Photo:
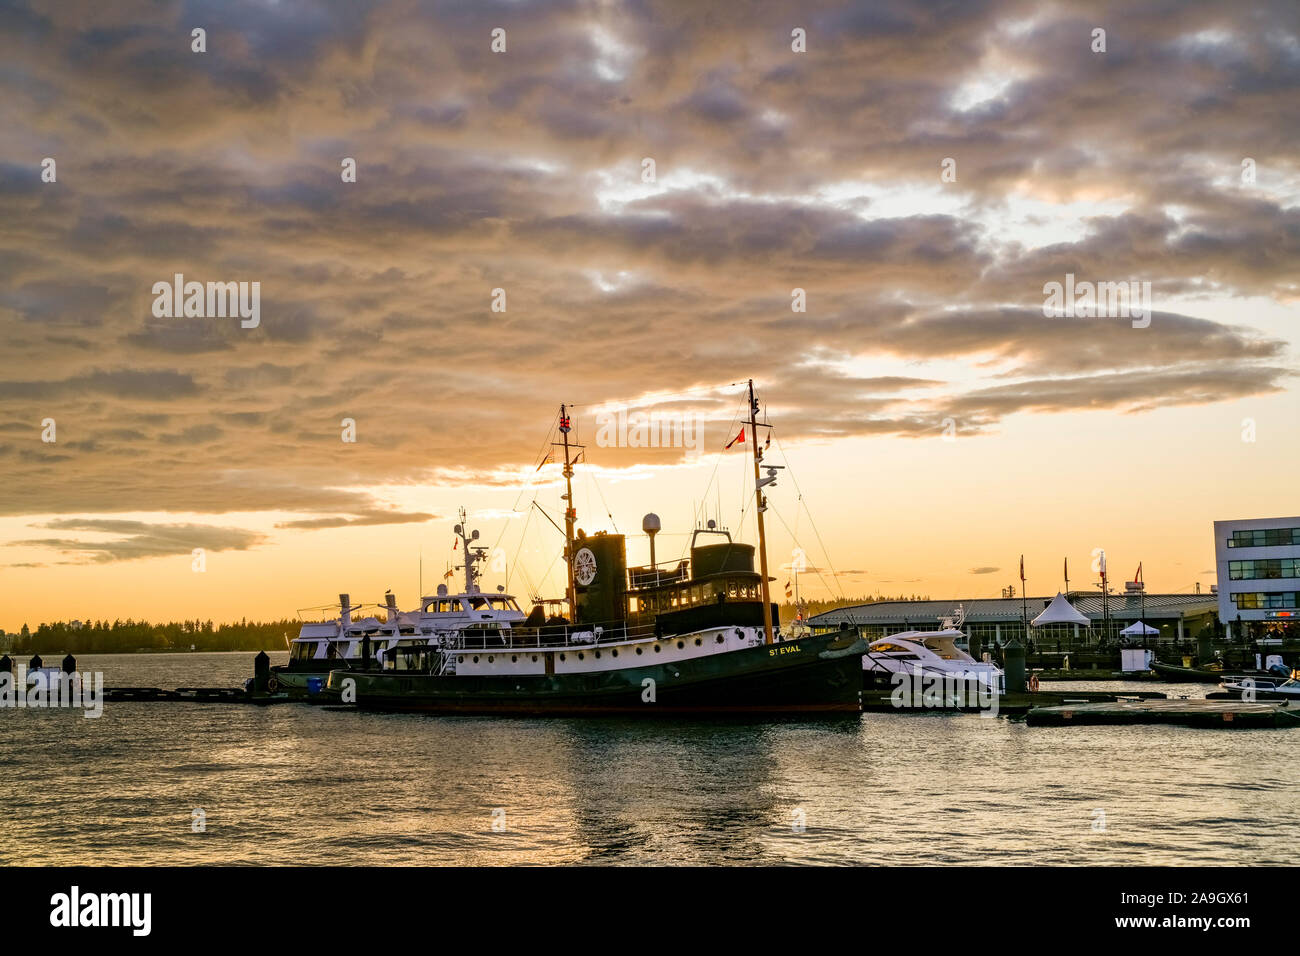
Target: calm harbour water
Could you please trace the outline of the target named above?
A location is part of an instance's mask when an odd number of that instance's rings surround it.
[[[1294,864],[1300,812],[1300,730],[1210,731],[1168,727],[1032,728],[1000,717],[873,714],[826,721],[667,721],[459,718],[369,714],[299,705],[109,703],[100,719],[85,719],[76,711],[0,711],[0,863],[9,864],[869,864]],[[106,686],[236,686],[251,674],[253,654],[86,655],[79,669],[104,672]],[[1150,684],[1141,688],[1202,698],[1206,686]],[[193,809],[206,812],[206,833],[191,832]]]

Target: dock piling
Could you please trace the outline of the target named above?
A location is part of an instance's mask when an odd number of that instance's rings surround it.
[[[1025,672],[1025,649],[1013,636],[1003,649],[1004,657],[1005,687],[1007,692],[1019,694],[1024,693],[1026,689]]]

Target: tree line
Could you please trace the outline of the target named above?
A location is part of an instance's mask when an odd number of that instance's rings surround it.
[[[893,595],[877,594],[858,597],[851,597],[816,599],[806,599],[802,601],[807,618],[835,609],[890,601],[922,601],[929,600],[929,595]],[[786,600],[780,607],[780,618],[783,624],[793,621],[799,613],[793,600]]]
[[[156,624],[145,621],[119,620],[111,621],[41,623],[34,631],[25,623],[18,634],[10,634],[13,655],[49,654],[124,653],[147,651],[186,651],[283,650],[286,645],[286,634],[290,639],[298,634],[302,622],[288,619],[266,622],[242,621],[219,624],[210,621],[189,620]]]

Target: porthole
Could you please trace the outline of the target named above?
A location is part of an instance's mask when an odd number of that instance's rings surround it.
[[[597,659],[599,659],[601,655],[601,651],[595,651],[594,656]]]
[[[716,636],[716,643],[724,643],[724,637],[721,633]]]
[[[580,661],[584,660],[585,656],[583,652],[579,652],[577,656]]]
[[[695,645],[698,647],[702,646],[702,639],[700,638],[696,638],[695,641]]]
[[[643,649],[639,647],[636,648],[636,653],[637,655],[641,655],[643,653]]]
[[[615,649],[611,652],[612,656],[616,658],[618,655],[618,651],[619,650]]]
[[[562,662],[566,660],[566,655],[562,653],[558,656]]]
[[[489,664],[494,663],[495,658],[493,657],[495,656],[489,656],[488,658],[488,662]]]
[[[656,644],[654,649],[656,653],[662,652],[661,651],[661,646],[657,644]]]
[[[456,660],[457,663],[463,663],[464,658],[463,655],[457,655]]]
[[[685,646],[683,641],[678,641],[677,644],[677,648],[680,649],[684,649],[684,645]]]
[[[518,659],[517,655],[512,655],[511,660],[512,663],[517,663]]]
[[[532,655],[532,662],[537,662],[538,660],[538,656],[536,655]]]
[[[472,662],[476,664],[479,662],[479,656],[475,655],[472,659]]]

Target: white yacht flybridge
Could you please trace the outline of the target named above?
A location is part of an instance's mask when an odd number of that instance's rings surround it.
[[[315,695],[322,691],[330,670],[346,667],[351,661],[366,666],[370,660],[402,670],[428,649],[440,646],[444,641],[466,635],[492,643],[495,637],[505,643],[512,627],[521,626],[526,619],[515,598],[499,586],[495,593],[483,592],[478,582],[483,574],[478,566],[487,560],[488,549],[474,544],[480,534],[465,527],[465,511],[461,508],[461,522],[454,529],[463,549],[464,563],[454,569],[464,571],[463,590],[453,594],[445,583],[439,585],[435,594],[422,597],[419,609],[401,612],[391,591],[385,594],[385,604],[374,606],[386,612],[384,622],[375,616],[353,617],[365,605],[351,605],[349,593],[339,594],[339,617],[330,620],[303,622],[298,636],[289,642],[290,658],[288,664],[273,667],[269,692]]]

